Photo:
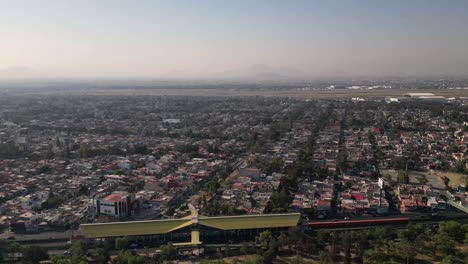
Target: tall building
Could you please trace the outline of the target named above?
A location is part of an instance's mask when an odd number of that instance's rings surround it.
[[[115,192],[107,196],[96,201],[96,208],[98,213],[112,216],[117,217],[123,217],[130,216],[133,210],[139,210],[139,202],[135,199],[135,195],[133,193],[123,192]]]

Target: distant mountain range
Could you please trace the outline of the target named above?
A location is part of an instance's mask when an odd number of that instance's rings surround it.
[[[21,79],[21,80],[25,79],[29,79],[44,78],[45,76],[39,72],[35,71],[36,70],[26,67],[7,67],[9,68],[0,69],[0,79]]]

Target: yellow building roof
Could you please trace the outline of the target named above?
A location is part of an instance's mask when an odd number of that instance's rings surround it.
[[[292,227],[297,225],[299,221],[300,214],[270,214],[268,215],[253,215],[237,216],[215,217],[200,218],[199,224],[202,225],[224,230],[249,229],[271,228],[288,227]]]
[[[80,228],[85,237],[90,238],[115,237],[124,236],[141,235],[162,234],[171,232],[196,223],[200,225],[206,226],[223,230],[250,229],[292,227],[297,225],[301,214],[270,214],[268,215],[253,215],[233,216],[209,217],[201,216],[196,218],[196,222],[192,217],[192,215],[179,219],[164,220],[142,221],[116,222],[110,223],[88,224],[82,224]]]
[[[106,223],[92,224],[83,224],[80,226],[81,230],[85,237],[92,238],[113,237],[135,235],[142,235],[161,234],[168,233],[175,230],[188,226],[192,224],[192,220],[182,219],[178,219],[172,220],[139,221],[121,222]]]

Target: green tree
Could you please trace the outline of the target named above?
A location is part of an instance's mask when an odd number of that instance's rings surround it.
[[[23,259],[24,263],[30,263],[34,264],[38,263],[43,260],[47,260],[48,259],[48,255],[46,251],[42,248],[38,246],[28,246],[30,247],[26,247],[23,252]]]
[[[71,252],[71,262],[72,264],[76,264],[80,263],[84,261],[85,263],[87,262],[86,255],[86,250],[81,242],[82,241],[79,241],[74,243],[70,250]]]
[[[170,242],[166,245],[163,245],[160,247],[161,255],[164,260],[172,260],[176,258],[177,256],[177,250],[175,246]]]
[[[122,251],[124,250],[120,251],[118,256],[111,261],[112,264],[143,264],[145,263],[145,259],[143,256],[139,256],[129,251]]]
[[[304,261],[302,257],[298,255],[297,255],[293,257],[292,256],[290,263],[293,264],[300,264],[304,263]]]
[[[264,264],[265,262],[263,257],[259,255],[253,255],[255,256],[248,258],[245,262],[244,260],[244,264]]]
[[[467,233],[468,225],[462,225],[461,223],[454,221],[446,221],[448,222],[444,222],[440,223],[439,228],[439,234],[445,234],[449,236],[452,239],[460,243],[462,243]]]
[[[331,252],[325,251],[321,251],[319,255],[319,263],[322,264],[330,264],[335,263],[330,253]]]
[[[70,258],[65,256],[54,256],[51,258],[51,262],[54,264],[71,264]]]
[[[437,252],[441,254],[442,256],[453,255],[457,252],[457,250],[455,246],[455,241],[451,239],[451,237],[446,234],[442,233],[441,234],[437,234],[434,236],[434,240]]]
[[[379,264],[383,263],[388,260],[388,256],[383,253],[380,249],[377,248],[375,249],[366,250],[364,254],[363,261],[364,264]]]
[[[346,150],[342,149],[339,153],[337,159],[337,163],[336,163],[339,169],[342,174],[346,173],[346,170],[348,166],[348,154]]]
[[[255,239],[255,244],[258,246],[264,251],[268,250],[271,242],[273,241],[273,237],[271,232],[268,230],[260,233]]]
[[[400,183],[404,184],[408,184],[409,182],[409,177],[407,173],[403,171],[399,171],[397,177],[397,181]]]
[[[203,259],[205,260],[201,260],[200,264],[227,264],[227,262],[221,259],[219,260],[209,260]]]
[[[456,263],[454,261],[454,257],[451,255],[447,255],[449,256],[445,256],[442,260],[441,264],[452,264]]]
[[[242,243],[240,250],[240,253],[244,255],[246,255],[250,252],[250,248],[248,243],[247,242],[243,242],[245,243]]]
[[[270,198],[272,206],[272,212],[276,212],[277,213],[282,212],[286,212],[290,201],[290,198],[287,193],[285,189],[284,189],[279,192],[275,191]]]
[[[362,263],[363,261],[364,254],[365,250],[369,249],[369,244],[370,246],[369,239],[369,235],[367,231],[361,231],[356,234],[356,238],[354,239],[355,243],[354,242],[355,247],[356,257],[359,263]]]
[[[107,248],[99,248],[93,253],[93,257],[95,261],[99,264],[107,264],[109,260],[110,257]]]
[[[117,238],[115,241],[116,249],[119,250],[124,250],[128,249],[129,245],[129,241],[127,237],[123,237],[121,238]]]
[[[354,236],[352,232],[344,232],[342,238],[342,245],[344,253],[344,263],[346,264],[350,264],[351,262],[351,252]]]
[[[297,227],[293,227],[288,230],[288,235],[289,239],[294,245],[297,251],[298,244],[303,244],[300,242],[303,242],[304,238],[304,234],[299,227],[295,226]]]
[[[166,216],[173,216],[175,212],[175,208],[171,206],[169,207],[168,208],[165,213]]]
[[[319,230],[317,233],[317,245],[319,249],[325,249],[327,243],[328,243],[330,236],[330,232],[329,232],[323,230]]]
[[[448,177],[444,176],[442,179],[444,183],[446,189],[450,188],[449,187],[449,185],[450,179]]]

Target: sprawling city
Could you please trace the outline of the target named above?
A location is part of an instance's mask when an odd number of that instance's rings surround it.
[[[1,239],[5,241],[2,256],[5,261],[19,259],[28,247],[48,254],[54,263],[76,257],[91,263],[105,263],[108,259],[126,257],[118,251],[135,252],[135,262],[179,260],[186,261],[214,258],[258,257],[269,262],[279,258],[297,262],[301,258],[322,261],[371,261],[393,257],[397,261],[406,258],[440,258],[446,254],[463,255],[468,206],[465,190],[468,179],[468,97],[446,97],[416,90],[393,97],[360,97],[351,86],[342,88],[348,91],[349,99],[313,99],[314,91],[303,91],[303,99],[280,96],[166,96],[84,95],[21,95],[4,93],[0,100],[1,177],[0,186]],[[419,243],[417,247],[408,247],[408,243]],[[391,246],[395,252],[382,251]],[[387,239],[399,237],[398,243]]]
[[[463,264],[468,263],[468,26],[468,1],[404,0],[384,1],[358,0],[336,1],[267,1],[259,0],[217,1],[211,0],[127,1],[0,0],[0,263],[23,264]]]

